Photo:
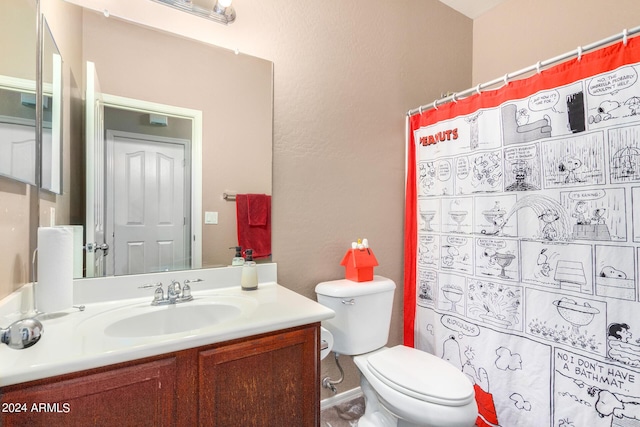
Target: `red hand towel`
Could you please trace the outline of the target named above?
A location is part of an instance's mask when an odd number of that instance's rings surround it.
[[[268,200],[269,196],[262,194],[248,194],[248,219],[249,225],[254,226],[263,226],[267,224],[268,210]]]
[[[271,256],[271,226],[270,222],[271,196],[266,196],[265,204],[266,220],[264,225],[251,225],[249,218],[249,195],[245,194],[237,194],[236,200],[238,245],[244,250],[252,248],[254,259],[265,258]]]

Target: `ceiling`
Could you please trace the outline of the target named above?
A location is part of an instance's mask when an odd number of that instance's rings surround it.
[[[507,0],[439,0],[443,3],[472,19],[474,19]]]

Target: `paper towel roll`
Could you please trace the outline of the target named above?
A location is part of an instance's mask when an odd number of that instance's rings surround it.
[[[37,278],[36,293],[36,309],[41,312],[51,313],[60,311],[73,307],[73,247],[74,233],[72,228],[66,227],[39,227],[38,232]]]
[[[83,243],[84,237],[84,227],[81,225],[64,225],[56,227],[67,227],[72,229],[73,233],[73,278],[83,278],[84,251],[84,247]]]

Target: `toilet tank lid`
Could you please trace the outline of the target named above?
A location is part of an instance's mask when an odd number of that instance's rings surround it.
[[[392,280],[384,277],[375,275],[371,281],[361,282],[357,282],[345,279],[336,280],[323,282],[318,284],[315,289],[316,294],[333,297],[355,297],[365,295],[369,295],[394,290],[396,286]]]

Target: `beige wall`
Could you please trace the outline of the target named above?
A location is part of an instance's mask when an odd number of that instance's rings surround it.
[[[475,19],[473,23],[473,86],[486,82],[546,60],[595,42],[617,33],[621,34],[624,28],[633,28],[640,25],[640,8],[637,0],[617,0],[608,4],[598,0],[508,0],[481,17]]]
[[[228,27],[185,14],[147,0],[68,0],[98,10],[107,9],[110,14],[273,61],[274,65],[273,238],[274,261],[278,263],[279,280],[283,285],[311,298],[315,298],[314,287],[319,282],[343,277],[344,272],[339,263],[350,242],[359,237],[367,237],[380,263],[375,273],[392,278],[398,284],[390,344],[402,342],[402,294],[405,113],[410,109],[435,99],[441,92],[463,90],[471,84],[472,21],[434,0],[420,0],[284,1],[236,0],[237,21]],[[351,361],[343,357],[347,380],[337,388],[344,391],[358,385],[359,377]],[[337,374],[333,360],[325,360],[322,371],[336,378]]]
[[[31,186],[0,176],[0,235],[2,243],[0,245],[0,298],[17,289],[29,280],[29,271],[31,267],[30,228],[30,210],[36,205]],[[17,4],[3,0],[0,4],[0,36],[3,40],[0,47],[0,75],[34,81],[35,88],[36,73],[35,68],[36,52],[36,13],[35,2],[22,2]],[[31,120],[35,113],[33,109],[29,109]]]

